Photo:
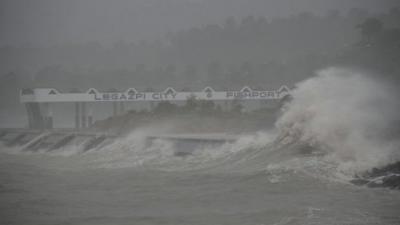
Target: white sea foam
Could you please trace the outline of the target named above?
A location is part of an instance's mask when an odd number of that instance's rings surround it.
[[[154,125],[150,127],[138,129],[123,137],[118,138],[110,144],[100,146],[88,152],[83,151],[83,142],[68,145],[51,152],[44,151],[38,151],[31,154],[41,153],[57,156],[75,157],[89,166],[107,168],[141,167],[171,171],[205,169],[210,170],[251,172],[265,170],[270,174],[272,182],[278,182],[285,179],[279,175],[288,171],[303,171],[312,175],[343,179],[351,177],[356,173],[382,166],[400,159],[398,137],[390,138],[383,135],[397,121],[399,105],[395,92],[387,85],[353,70],[334,68],[319,71],[315,77],[299,83],[292,92],[292,100],[284,106],[281,117],[277,121],[275,130],[255,133],[241,136],[237,141],[216,145],[209,144],[190,145],[190,154],[183,156],[177,156],[177,148],[176,141],[165,139],[149,139],[148,136],[153,136],[157,134],[168,134],[174,126],[170,124]]]
[[[387,138],[383,135],[398,118],[399,106],[396,94],[386,85],[360,73],[346,69],[331,68],[319,72],[317,76],[302,82],[298,84],[292,94],[293,100],[285,106],[283,114],[275,125],[286,143],[306,144],[312,148],[321,151],[325,154],[324,160],[339,163],[338,169],[350,173],[354,173],[385,165],[399,159],[398,154],[399,146],[397,141]]]

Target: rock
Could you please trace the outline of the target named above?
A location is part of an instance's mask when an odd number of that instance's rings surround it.
[[[372,170],[365,173],[357,176],[350,182],[356,185],[363,186],[365,186],[373,188],[380,188],[384,187],[385,188],[396,189],[400,190],[400,162],[396,162],[398,163],[391,164],[381,168],[373,168]]]
[[[382,184],[384,187],[388,187],[394,189],[399,189],[400,191],[400,174],[395,174],[388,176],[384,178]]]

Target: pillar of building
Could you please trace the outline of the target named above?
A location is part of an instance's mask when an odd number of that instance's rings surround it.
[[[230,111],[229,103],[230,102],[225,100],[224,103],[224,111],[227,111],[225,112]]]
[[[84,128],[88,127],[87,126],[87,117],[86,108],[86,104],[87,103],[83,102],[81,104],[81,126],[79,127]]]
[[[88,124],[88,128],[92,127],[93,123],[93,117],[94,116],[90,115],[88,117],[88,122],[87,126]]]
[[[92,107],[94,106],[90,105],[88,110],[87,123],[87,127],[90,128],[93,124],[93,109]]]
[[[119,113],[122,114],[125,112],[125,103],[124,102],[120,102],[120,104]]]
[[[48,107],[49,103],[42,103],[40,108],[41,112],[41,113],[43,116],[43,128],[47,129],[48,127]]]
[[[75,128],[78,129],[80,128],[80,104],[81,103],[77,102],[75,104]]]
[[[30,103],[26,103],[25,106],[26,111],[28,119],[28,128],[32,129],[34,127],[33,120],[32,111],[30,105]]]
[[[43,117],[42,112],[41,112],[39,103],[26,103],[25,106],[28,117],[28,122],[29,128],[34,129],[41,129],[45,128],[44,118]]]
[[[150,104],[150,108],[149,111],[154,111],[155,107],[155,102],[152,101],[148,104]]]
[[[113,103],[113,117],[116,117],[118,114],[118,107],[117,102],[113,102],[112,105]]]
[[[53,129],[53,112],[52,105],[48,103],[46,107],[46,128],[49,129]]]

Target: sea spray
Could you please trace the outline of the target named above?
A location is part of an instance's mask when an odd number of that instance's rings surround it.
[[[331,68],[318,72],[317,76],[299,83],[292,92],[292,101],[286,104],[283,109],[283,114],[277,122],[276,126],[280,133],[280,139],[285,143],[307,144],[314,150],[321,151],[326,154],[325,158],[338,163],[339,169],[349,173],[354,173],[385,165],[394,161],[399,160],[398,155],[399,146],[397,141],[387,139],[382,135],[398,118],[399,103],[393,91],[386,85],[362,74],[349,69]]]
[[[168,171],[183,171],[209,169],[223,169],[224,166],[228,165],[240,170],[234,163],[242,162],[245,163],[246,159],[253,157],[247,149],[255,148],[262,149],[273,139],[274,135],[266,132],[260,132],[252,134],[240,136],[237,141],[214,144],[200,143],[200,142],[190,147],[194,148],[189,150],[190,154],[183,156],[178,155],[177,142],[183,142],[186,140],[174,140],[159,138],[148,138],[148,135],[155,132],[144,128],[132,132],[128,135],[118,139],[112,144],[88,153],[84,155],[93,167],[119,168],[137,167]]]
[[[276,123],[276,129],[243,135],[234,142],[230,142],[220,145],[195,145],[194,149],[190,149],[190,153],[182,157],[176,154],[178,148],[174,140],[151,138],[147,137],[177,132],[175,127],[179,121],[170,121],[136,129],[130,133],[116,139],[106,145],[96,147],[87,152],[83,150],[81,141],[55,151],[33,152],[31,154],[42,153],[48,155],[72,157],[86,166],[97,168],[125,168],[134,167],[149,168],[153,170],[176,171],[201,170],[210,172],[217,171],[252,173],[267,170],[297,171],[301,170],[314,175],[342,177],[352,177],[356,174],[362,172],[394,162],[400,159],[398,137],[390,137],[386,135],[397,120],[399,105],[395,92],[387,85],[361,73],[347,69],[331,68],[319,72],[314,77],[299,83],[292,92],[292,100],[284,105],[281,116]]]

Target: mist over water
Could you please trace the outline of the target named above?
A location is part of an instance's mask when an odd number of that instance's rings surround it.
[[[157,166],[166,166],[171,170],[203,168],[210,166],[220,169],[225,166],[235,170],[248,170],[252,168],[257,171],[269,168],[271,163],[278,164],[282,161],[299,160],[299,158],[313,156],[307,159],[314,160],[320,167],[322,163],[329,164],[329,169],[342,173],[350,177],[356,174],[392,163],[400,160],[399,145],[395,131],[399,106],[396,91],[388,85],[378,81],[362,73],[350,69],[334,68],[318,71],[316,76],[299,83],[292,92],[292,100],[285,105],[277,122],[274,130],[264,131],[243,136],[233,143],[229,143],[219,146],[205,146],[195,147],[194,154],[184,158],[178,158],[174,156],[176,146],[173,142],[166,140],[158,140],[149,145],[145,140],[146,135],[156,132],[169,132],[165,125],[157,131],[157,127],[137,130],[98,152],[91,153],[103,155],[102,162],[111,167],[132,167],[149,165],[153,168]]]
[[[400,90],[400,5],[398,0],[78,0],[61,1],[46,0],[0,0],[0,167],[0,225],[270,225],[400,225]]]
[[[2,221],[6,224],[209,224],[331,224],[398,224],[400,220],[398,213],[400,198],[398,191],[353,186],[348,182],[358,174],[400,160],[398,137],[392,132],[396,122],[399,105],[396,91],[386,84],[354,70],[339,68],[329,68],[318,72],[315,76],[297,84],[292,91],[292,99],[286,103],[273,129],[239,135],[235,142],[212,144],[191,141],[160,139],[148,139],[148,135],[167,134],[174,129],[176,121],[137,129],[109,143],[87,151],[83,150],[83,139],[53,151],[42,149],[32,151],[1,146],[0,175],[5,180],[0,187]],[[176,155],[182,151],[190,151],[188,155]]]
[[[178,126],[181,133],[184,129],[180,126],[184,121],[174,120],[136,129],[128,134],[118,138],[111,143],[86,152],[79,145],[83,144],[85,140],[77,141],[56,151],[48,152],[45,148],[34,153],[24,151],[19,153],[26,154],[41,154],[76,158],[93,168],[135,168],[140,167],[170,171],[205,169],[209,167],[216,169],[255,172],[271,168],[271,164],[277,165],[283,162],[296,161],[302,158],[318,163],[314,166],[320,166],[324,163],[329,164],[329,169],[342,173],[350,177],[358,173],[389,164],[400,160],[398,135],[396,135],[397,113],[400,105],[397,99],[397,92],[389,85],[372,78],[368,75],[350,69],[336,68],[330,68],[319,71],[315,76],[297,84],[291,93],[292,99],[284,105],[280,116],[273,129],[240,135],[236,142],[215,145],[209,144],[198,145],[194,144],[180,144],[176,141],[164,139],[147,140],[148,136],[173,132]],[[189,148],[190,154],[185,157],[177,157],[175,152],[184,151]],[[14,149],[6,152],[20,152]],[[297,164],[294,169],[299,169]]]
[[[390,132],[398,122],[398,112],[399,108],[398,95],[391,87],[353,70],[336,68],[331,68],[318,72],[318,76],[299,83],[292,93],[294,99],[285,106],[283,114],[276,124],[282,135],[283,141],[304,143],[329,155],[340,162],[343,169],[350,169],[356,172],[381,166],[399,160],[399,144],[396,138],[390,137]]]

